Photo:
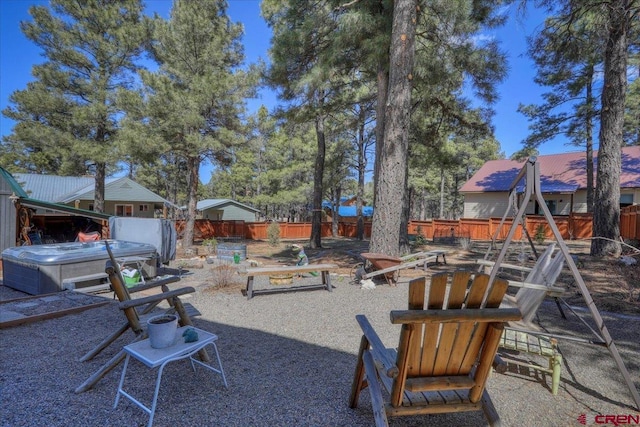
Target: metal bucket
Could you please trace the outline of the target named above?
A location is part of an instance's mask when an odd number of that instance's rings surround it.
[[[247,244],[242,244],[220,243],[217,246],[217,258],[220,260],[234,262],[234,255],[239,255],[239,261],[244,261],[247,257]]]

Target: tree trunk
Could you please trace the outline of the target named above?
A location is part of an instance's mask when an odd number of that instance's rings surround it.
[[[365,108],[361,107],[359,117],[358,140],[358,158],[357,162],[358,170],[358,179],[356,201],[356,209],[357,221],[356,236],[358,240],[364,240],[364,228],[363,203],[365,180],[366,167],[367,163],[366,154],[365,130],[366,112]]]
[[[105,213],[105,208],[104,198],[105,190],[106,164],[103,162],[97,162],[96,165],[95,183],[94,200],[94,211],[96,212]]]
[[[380,171],[380,163],[382,156],[382,149],[384,145],[385,125],[385,113],[387,100],[389,79],[389,74],[383,64],[378,65],[377,80],[377,90],[376,113],[376,122],[375,131],[376,139],[374,169],[374,200],[372,202],[375,207],[376,203],[377,191],[378,183],[378,179]]]
[[[439,215],[440,220],[445,218],[444,208],[445,200],[444,196],[445,182],[444,169],[441,169],[440,172],[440,192],[439,190],[440,196],[439,202],[440,206]]]
[[[198,157],[194,156],[187,159],[188,177],[188,187],[187,191],[188,195],[187,210],[187,217],[185,223],[185,229],[183,239],[183,248],[186,249],[194,245],[194,233],[196,212],[197,200],[197,193],[199,181],[199,170],[200,162]]]
[[[315,122],[317,142],[317,150],[314,173],[313,211],[311,228],[310,245],[311,248],[321,248],[322,244],[321,240],[322,214],[323,185],[324,165],[326,148],[324,126],[324,117],[318,115]]]
[[[332,218],[332,237],[339,237],[339,221],[340,219],[339,214],[339,210],[341,195],[341,187],[337,187],[333,198],[334,210],[334,214]]]
[[[601,110],[600,144],[597,165],[597,181],[595,191],[593,226],[593,237],[591,251],[591,256],[621,255],[621,246],[619,241],[620,233],[620,193],[621,147],[623,143],[623,132],[626,88],[627,84],[627,31],[628,19],[627,0],[617,0],[610,3],[608,29],[608,38],[605,51],[604,70],[604,86],[602,92]]]
[[[592,114],[593,98],[592,89],[593,67],[591,67],[591,77],[588,81],[586,91],[586,101],[588,106],[587,111],[587,116],[585,120],[586,134],[586,162],[587,184],[587,212],[592,213],[593,211],[594,197],[594,175],[593,152],[593,119]]]
[[[370,247],[372,252],[379,252],[394,256],[400,255],[407,234],[405,217],[406,213],[407,164],[411,102],[412,74],[415,49],[416,0],[397,0],[394,4],[393,23],[390,53],[390,67],[388,97],[384,118],[384,142],[380,151],[379,174],[377,182],[375,209],[373,219]],[[406,230],[401,230],[404,224]]]

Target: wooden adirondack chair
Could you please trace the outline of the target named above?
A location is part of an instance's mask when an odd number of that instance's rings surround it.
[[[93,349],[83,356],[79,361],[86,361],[93,358],[123,334],[130,329],[135,335],[133,342],[147,338],[148,334],[140,317],[150,313],[160,302],[167,301],[170,308],[166,311],[178,314],[180,326],[192,325],[191,317],[178,296],[195,292],[194,287],[185,287],[169,291],[167,285],[180,280],[177,276],[142,284],[130,289],[126,287],[118,266],[107,242],[106,247],[110,257],[105,269],[111,283],[111,287],[119,301],[118,305],[126,318],[121,327],[108,336]],[[92,388],[101,378],[123,361],[126,355],[124,349],[120,351],[108,361],[96,372],[82,384],[76,388],[75,392],[80,393]],[[163,292],[145,297],[132,299],[130,293],[159,287]],[[208,353],[204,349],[199,352],[200,359],[206,362],[210,361]]]
[[[519,309],[498,308],[507,289],[507,281],[497,278],[490,287],[487,274],[476,274],[470,286],[471,272],[455,272],[450,276],[449,272],[432,276],[427,302],[425,299],[425,278],[411,280],[409,287],[409,310],[391,311],[391,323],[402,325],[397,350],[386,348],[365,316],[360,314],[356,318],[363,332],[350,398],[350,407],[357,408],[360,391],[368,386],[370,392],[376,426],[388,426],[387,417],[464,411],[483,410],[491,425],[499,425],[499,417],[485,388],[505,322],[521,319]],[[380,383],[389,392],[389,402],[384,402]]]

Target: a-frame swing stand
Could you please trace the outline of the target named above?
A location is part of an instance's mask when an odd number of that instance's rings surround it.
[[[490,273],[489,284],[495,279],[517,228],[523,220],[528,203],[534,196],[552,231],[561,252],[576,282],[600,334],[599,339],[606,345],[626,383],[637,408],[640,410],[640,396],[610,334],[574,261],[546,204],[541,192],[540,179],[540,168],[536,157],[530,157],[527,161],[510,187],[509,204],[496,232],[496,237],[504,225],[509,211],[517,207],[517,211],[499,254]],[[525,190],[518,207],[517,194],[517,186],[525,178]],[[598,332],[591,329],[597,337]]]

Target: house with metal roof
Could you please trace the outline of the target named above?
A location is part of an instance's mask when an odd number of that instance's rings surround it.
[[[231,199],[206,199],[197,202],[196,208],[199,218],[220,221],[238,221],[253,222],[257,220],[257,216],[260,212],[260,210]],[[186,211],[186,206],[181,208]]]
[[[101,213],[93,211],[94,195],[94,177],[64,177],[49,175],[11,173],[0,167],[0,252],[6,248],[29,243],[32,236],[40,238],[45,242],[50,241],[62,242],[73,241],[80,230],[89,231],[88,227],[95,227],[103,231],[108,229],[108,221],[111,216],[152,218],[158,214],[164,216],[166,207],[171,203],[128,178],[110,178],[105,181],[105,212]]]
[[[67,177],[47,175],[15,173],[14,177],[30,198],[53,203],[71,206],[90,211],[94,211],[95,185],[94,177]],[[105,182],[105,200],[104,213],[122,217],[132,217],[151,218],[162,215],[165,208],[173,205],[172,203],[127,177],[107,178]]]
[[[586,158],[584,151],[559,154],[537,156],[540,165],[541,189],[546,203],[552,215],[567,215],[587,212],[587,191]],[[459,190],[464,196],[464,218],[479,218],[502,217],[508,206],[508,194],[513,183],[524,164],[524,160],[520,162],[506,159],[487,161]],[[620,203],[621,207],[640,203],[640,146],[622,147],[620,183]],[[541,213],[540,208],[535,201],[530,201],[526,213],[534,215]],[[594,152],[594,171],[597,171],[597,152]],[[516,185],[524,189],[524,181]]]

